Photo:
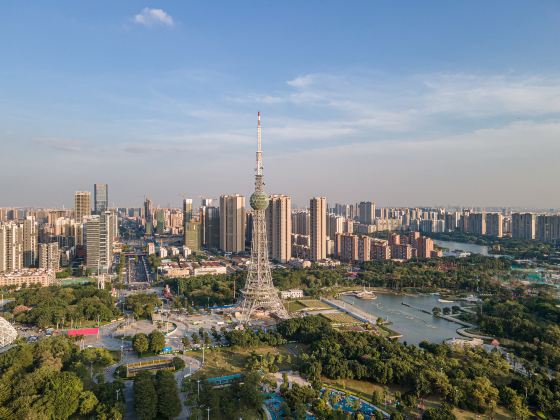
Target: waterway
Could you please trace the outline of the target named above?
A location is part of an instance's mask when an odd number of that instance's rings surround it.
[[[378,298],[374,300],[363,300],[350,296],[339,296],[341,300],[375,316],[387,319],[391,323],[388,327],[404,336],[398,340],[417,345],[424,340],[435,343],[440,343],[446,339],[459,336],[456,331],[461,325],[431,315],[432,308],[436,306],[441,308],[456,305],[460,306],[460,302],[450,303],[438,303],[439,296],[431,295],[405,296],[390,294],[377,294]],[[430,314],[425,313],[414,308],[420,308],[430,312]],[[413,307],[402,305],[403,301]]]
[[[448,249],[444,254],[446,255],[455,255],[452,251],[457,250],[474,254],[478,254],[486,256],[489,256],[488,248],[487,246],[467,243],[441,240],[435,240],[434,238],[434,243],[440,247]]]

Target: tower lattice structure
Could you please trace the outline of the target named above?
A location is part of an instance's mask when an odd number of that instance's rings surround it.
[[[278,295],[278,291],[273,284],[268,254],[268,248],[265,213],[270,200],[264,190],[260,111],[258,115],[257,138],[255,190],[250,199],[250,204],[253,210],[253,221],[251,257],[247,278],[242,294],[242,300],[240,304],[241,319],[242,323],[248,323],[255,310],[263,310],[282,318],[288,318],[288,314]]]

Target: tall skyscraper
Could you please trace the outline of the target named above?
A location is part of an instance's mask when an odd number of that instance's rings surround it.
[[[375,203],[371,202],[360,202],[358,206],[359,218],[359,222],[363,224],[373,224],[375,220],[376,209],[375,208]]]
[[[163,209],[158,209],[156,212],[156,234],[161,235],[165,234],[165,221],[166,217],[165,212]]]
[[[486,213],[471,213],[469,216],[468,231],[477,235],[486,235]]]
[[[93,215],[86,219],[85,224],[86,260],[86,267],[94,272],[106,273],[110,271],[112,266],[112,254],[113,238],[111,238],[111,227],[113,215],[107,211],[99,215]]]
[[[91,215],[91,193],[88,191],[79,191],[75,193],[75,203],[74,208],[75,216],[76,220],[81,222],[84,217]]]
[[[536,239],[540,241],[547,242],[560,242],[560,215],[538,215],[536,221]]]
[[[34,216],[28,216],[20,226],[20,231],[22,235],[23,253],[23,263],[24,267],[36,267],[38,263],[38,226]]]
[[[291,197],[283,195],[271,195],[269,205],[266,210],[266,222],[268,229],[268,245],[270,258],[278,261],[284,263],[291,259],[292,252],[291,239],[292,226],[291,209]]]
[[[245,206],[245,197],[238,194],[233,195],[222,195],[220,198],[220,249],[225,252],[239,253],[245,251],[245,231],[246,227]]]
[[[511,228],[512,238],[517,239],[524,239],[528,240],[535,239],[536,222],[536,218],[535,214],[531,213],[512,213],[512,219]]]
[[[311,226],[310,218],[310,214],[308,210],[299,210],[292,213],[292,233],[299,235],[310,235],[310,224]]]
[[[288,318],[288,314],[278,295],[278,290],[273,286],[271,271],[268,256],[268,244],[265,212],[270,201],[264,190],[261,139],[260,112],[258,116],[257,141],[255,191],[250,198],[250,203],[253,210],[253,222],[251,256],[246,283],[242,292],[243,296],[240,305],[242,323],[248,323],[252,314],[258,310],[263,310],[274,314],[282,318]]]
[[[486,234],[492,236],[499,237],[503,237],[503,215],[499,213],[486,213]]]
[[[191,219],[188,223],[186,227],[184,245],[189,248],[191,252],[196,252],[200,251],[202,243],[202,238],[201,225],[199,221],[195,219]]]
[[[0,223],[0,272],[12,272],[21,270],[23,267],[23,246],[22,241],[21,228],[14,222],[9,222],[5,223]]]
[[[204,217],[203,226],[204,234],[203,238],[203,242],[204,246],[214,249],[218,249],[220,246],[220,208],[212,206],[204,207],[201,217]]]
[[[310,233],[311,237],[310,252],[310,259],[313,261],[318,261],[326,258],[327,253],[326,246],[327,237],[326,228],[326,197],[315,197],[310,200]]]
[[[104,211],[108,210],[109,205],[108,196],[108,184],[94,184],[94,210],[95,214],[100,214]]]
[[[50,243],[45,243],[39,244],[39,268],[47,269],[51,269],[57,271],[60,267],[60,257],[58,244],[55,242]]]
[[[193,208],[192,199],[185,198],[184,200],[183,198],[183,227],[184,245],[187,246],[187,235],[189,227],[189,224],[193,217]],[[199,248],[195,249],[198,250]]]
[[[153,205],[152,201],[148,198],[145,198],[144,207],[144,211],[145,231],[146,235],[152,235],[153,231],[153,223],[154,219],[153,210]]]

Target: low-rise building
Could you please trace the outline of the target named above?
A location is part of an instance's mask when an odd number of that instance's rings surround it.
[[[203,275],[212,275],[227,274],[227,267],[217,262],[206,261],[208,262],[194,263],[192,266],[192,273],[194,276]]]
[[[290,290],[281,291],[280,294],[281,299],[294,299],[301,298],[305,295],[304,294],[302,289],[288,289]]]
[[[0,274],[0,287],[14,286],[18,289],[24,286],[28,287],[32,285],[38,285],[42,287],[47,287],[56,284],[56,278],[54,270],[48,269],[28,269],[10,273]]]

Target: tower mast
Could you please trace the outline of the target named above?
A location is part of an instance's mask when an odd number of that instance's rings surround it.
[[[257,310],[262,310],[276,315],[281,318],[288,318],[288,314],[279,297],[277,289],[273,286],[270,264],[268,258],[268,243],[266,227],[265,211],[270,201],[264,190],[262,153],[261,121],[260,112],[258,113],[255,191],[250,198],[250,204],[254,211],[253,216],[253,223],[251,257],[246,284],[242,292],[243,297],[240,303],[241,322],[248,323],[253,313]]]

